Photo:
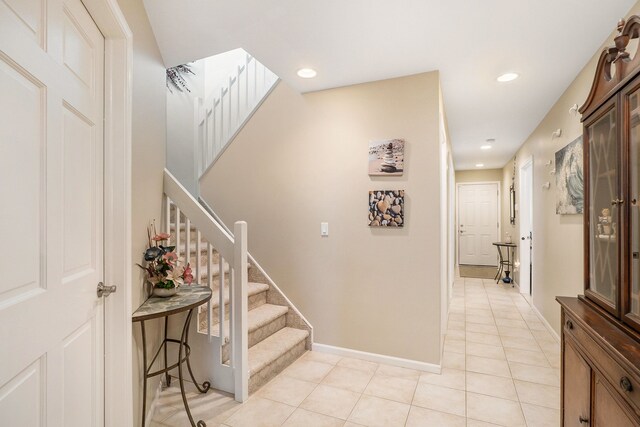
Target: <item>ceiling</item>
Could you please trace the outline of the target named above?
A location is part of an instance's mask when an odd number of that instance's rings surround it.
[[[402,0],[278,0],[180,0],[143,0],[166,66],[181,64],[241,47],[253,55],[291,86],[302,92],[312,91],[431,71],[439,69],[456,170],[473,169],[476,163],[484,163],[484,168],[502,168],[539,123],[551,107],[614,29],[618,19],[627,13],[636,0]],[[318,73],[317,78],[305,80],[298,77],[295,72],[302,67],[313,67]],[[508,71],[518,72],[521,78],[509,83],[497,83],[497,76]],[[482,151],[478,148],[489,138],[496,138],[492,150]]]

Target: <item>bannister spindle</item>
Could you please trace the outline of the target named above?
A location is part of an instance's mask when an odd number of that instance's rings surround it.
[[[224,97],[225,93],[224,88],[221,88],[220,101],[220,113],[221,133],[221,141],[225,140],[224,139],[225,130],[224,121],[225,116],[224,115]]]
[[[224,343],[225,337],[225,330],[224,326],[225,324],[225,318],[224,291],[225,285],[224,278],[224,259],[220,253],[218,253],[219,261],[219,285],[221,302],[219,312],[220,338],[222,343]],[[230,305],[231,303],[231,292],[230,295]]]
[[[232,118],[232,89],[233,81],[232,77],[229,77],[228,96],[229,94],[228,100],[229,110],[228,127],[228,131],[227,138],[231,135],[233,123]]]
[[[234,248],[233,271],[232,275],[233,283],[233,310],[232,315],[234,320],[232,326],[232,344],[234,360],[235,378],[235,399],[240,402],[244,402],[248,397],[248,329],[247,315],[248,310],[247,291],[248,281],[247,240],[247,223],[243,221],[237,221],[234,226]]]
[[[175,221],[176,245],[176,255],[179,259],[180,255],[180,223],[181,217],[180,208],[176,205],[175,211],[176,213]]]
[[[201,279],[201,234],[199,228],[196,233],[196,262],[195,275],[196,283],[200,283]]]
[[[164,227],[165,233],[170,234],[170,224],[171,206],[171,202],[170,198],[166,195],[164,195],[164,202],[165,218]]]
[[[240,125],[241,109],[241,75],[242,69],[240,65],[238,65],[237,68],[237,76],[236,80],[237,84],[237,100],[236,104],[237,104],[236,126]]]
[[[212,247],[211,243],[207,242],[207,283],[209,288],[212,289],[213,284],[212,275]],[[208,303],[207,320],[207,334],[210,343],[212,339],[211,336],[211,311],[210,302]]]
[[[189,218],[186,218],[185,223],[185,265],[190,263],[191,245],[190,247],[191,239],[191,223]]]

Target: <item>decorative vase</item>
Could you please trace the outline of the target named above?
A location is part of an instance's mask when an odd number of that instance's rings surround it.
[[[178,287],[168,288],[164,288],[154,287],[153,290],[153,296],[160,297],[164,297],[162,298],[169,297],[175,295],[178,291]]]

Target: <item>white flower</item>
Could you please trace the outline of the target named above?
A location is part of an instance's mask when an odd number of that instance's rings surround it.
[[[182,278],[183,268],[179,267],[177,267],[167,273],[167,280],[169,280],[173,281],[174,285],[177,287],[183,284],[183,280]]]

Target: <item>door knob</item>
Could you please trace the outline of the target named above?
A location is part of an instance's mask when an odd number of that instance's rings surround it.
[[[105,296],[103,297],[107,297],[112,293],[116,292],[117,288],[114,284],[114,286],[105,286],[103,282],[99,282],[99,283],[97,287],[97,295],[99,298]]]
[[[524,242],[525,238],[526,237],[521,237],[521,241],[522,239]]]
[[[580,424],[585,424],[589,423],[589,422],[588,418],[585,418],[581,416],[579,416],[579,420]]]

